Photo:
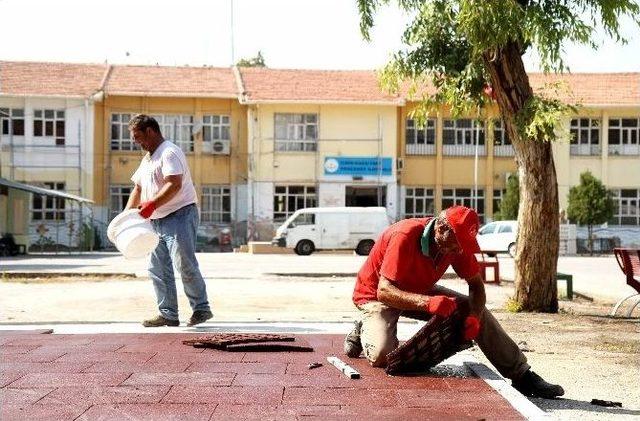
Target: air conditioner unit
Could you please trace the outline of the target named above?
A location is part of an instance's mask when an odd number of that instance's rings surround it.
[[[213,140],[211,144],[211,153],[217,155],[229,155],[230,147],[230,141],[226,140]]]
[[[403,158],[399,157],[396,160],[396,168],[397,172],[401,172],[403,170],[404,166],[404,162]]]

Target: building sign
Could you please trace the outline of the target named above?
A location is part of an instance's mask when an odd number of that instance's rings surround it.
[[[347,176],[392,176],[392,158],[388,157],[325,157],[324,166],[324,175]]]

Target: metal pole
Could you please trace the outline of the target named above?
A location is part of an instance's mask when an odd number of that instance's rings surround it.
[[[378,152],[377,163],[378,167],[377,194],[377,206],[381,206],[382,198],[382,188],[381,183],[382,163],[382,120],[379,114],[378,117]]]
[[[11,115],[11,111],[8,113],[10,114],[8,118],[9,123],[8,124],[9,132],[10,154],[10,180],[15,180],[14,167],[14,157],[13,134],[13,120]]]
[[[78,195],[82,197],[82,145],[82,125],[80,120],[78,120],[78,164],[77,168],[78,172],[77,177],[78,175]],[[65,138],[66,136],[66,130],[65,132]],[[66,141],[65,143],[65,149],[66,147]],[[65,155],[66,157],[66,152]]]
[[[231,66],[234,66],[235,62],[234,38],[234,1],[230,0],[230,28],[231,50]]]
[[[474,180],[473,201],[473,207],[477,212],[478,180],[478,163],[479,141],[479,125],[478,121],[473,123],[476,124],[476,135],[474,140],[475,144],[474,163]]]

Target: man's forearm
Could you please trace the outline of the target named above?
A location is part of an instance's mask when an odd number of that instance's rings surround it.
[[[181,185],[175,182],[170,181],[165,183],[152,200],[156,203],[156,207],[160,207],[168,202],[180,191]]]
[[[140,204],[140,200],[141,194],[139,186],[135,185],[130,195],[129,196],[126,206],[125,205],[125,210],[136,208]]]
[[[486,295],[483,281],[479,274],[474,277],[474,278],[467,280],[469,287],[469,297],[470,309],[471,313],[476,315],[479,317],[481,316],[485,306],[486,302]]]
[[[391,307],[402,310],[421,311],[426,311],[426,304],[428,300],[429,296],[403,291],[396,287],[385,278],[381,276],[378,287],[377,295],[378,301],[379,301]]]

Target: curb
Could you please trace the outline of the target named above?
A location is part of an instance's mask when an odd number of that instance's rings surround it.
[[[501,395],[505,399],[521,414],[528,420],[543,420],[548,421],[554,419],[551,415],[545,412],[530,401],[523,395],[514,388],[501,376],[486,365],[478,361],[474,356],[469,354],[464,362],[464,365],[485,381],[491,387]]]

